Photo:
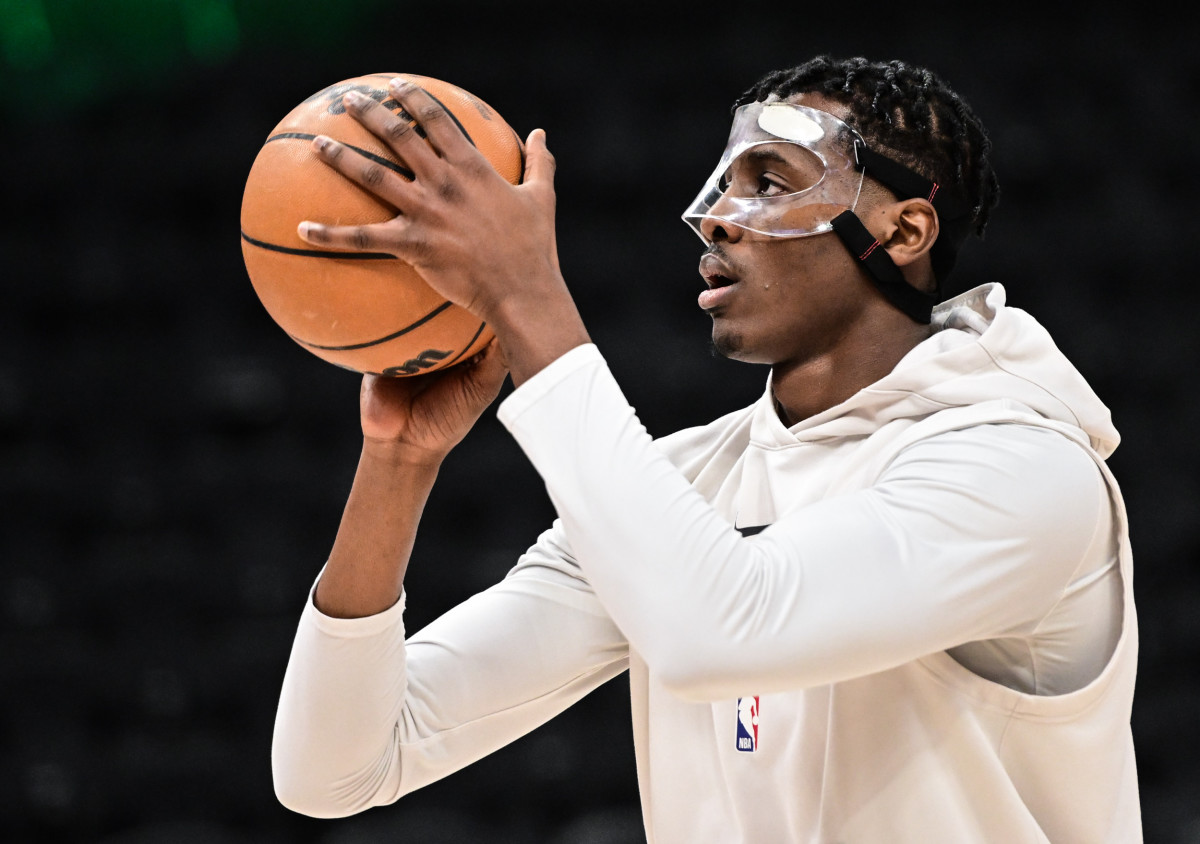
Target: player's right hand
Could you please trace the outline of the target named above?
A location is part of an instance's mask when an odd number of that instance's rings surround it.
[[[408,377],[393,378],[368,374],[364,376],[360,393],[360,414],[365,448],[385,452],[405,460],[426,463],[439,463],[463,438],[489,405],[495,400],[508,372],[497,342],[493,341],[470,361],[437,372]]]

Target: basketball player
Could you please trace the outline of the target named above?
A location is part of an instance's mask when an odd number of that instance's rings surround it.
[[[699,305],[712,317],[715,348],[734,359],[771,365],[760,402],[652,443],[591,342],[557,267],[551,160],[542,131],[529,135],[527,180],[516,188],[499,178],[431,98],[411,85],[392,89],[430,141],[374,101],[349,96],[346,106],[416,172],[411,184],[332,141],[314,141],[325,162],[401,210],[396,220],[363,227],[300,226],[303,237],[323,247],[389,252],[416,265],[428,283],[493,326],[497,342],[468,365],[427,379],[363,379],[363,452],[335,544],[301,619],[280,702],[272,757],[278,797],[311,816],[341,816],[393,801],[528,732],[619,672],[629,670],[636,755],[647,837],[651,842],[1125,842],[1142,840],[1130,719],[1137,644],[1126,511],[1104,459],[1119,443],[1107,410],[1039,325],[992,284],[940,303],[937,294],[964,239],[983,230],[998,195],[985,132],[966,102],[930,71],[897,63],[819,59],[766,77],[737,102],[727,151],[684,217],[703,240]],[[544,479],[559,516],[502,581],[404,640],[402,581],[422,508],[443,459],[497,394],[507,366],[516,387],[498,412]]]

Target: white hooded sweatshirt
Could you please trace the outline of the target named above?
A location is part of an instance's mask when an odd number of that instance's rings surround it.
[[[624,669],[629,669],[637,764],[649,842],[923,842],[1136,842],[1142,839],[1130,721],[1137,646],[1127,522],[1118,487],[1102,461],[1119,442],[1107,410],[1032,317],[1004,304],[1004,289],[994,284],[965,293],[934,311],[934,332],[884,378],[835,407],[787,429],[776,415],[769,387],[760,402],[701,427],[651,442],[593,346],[575,348],[512,393],[499,413],[544,478],[560,517],[501,583],[448,612],[405,643],[402,603],[370,619],[324,617],[309,601],[301,619],[277,714],[273,759],[277,793],[286,806],[316,816],[341,816],[389,802],[470,763],[532,729]]]

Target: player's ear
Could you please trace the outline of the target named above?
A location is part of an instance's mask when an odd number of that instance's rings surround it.
[[[939,224],[937,214],[931,203],[921,197],[897,201],[881,209],[881,221],[884,225],[883,236],[878,238],[897,267],[908,266],[927,256],[939,233]]]

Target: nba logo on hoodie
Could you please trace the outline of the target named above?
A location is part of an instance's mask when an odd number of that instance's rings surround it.
[[[759,696],[739,698],[737,704],[736,747],[738,751],[747,752],[753,752],[757,749],[758,743],[759,708]]]

